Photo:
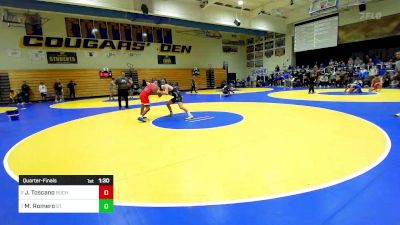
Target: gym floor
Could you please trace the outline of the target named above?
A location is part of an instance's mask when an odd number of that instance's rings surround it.
[[[30,104],[20,107],[20,121],[8,122],[7,116],[0,110],[1,151],[4,168],[0,172],[2,207],[0,214],[4,224],[11,225],[97,224],[101,225],[206,224],[227,225],[240,224],[309,225],[336,224],[345,225],[400,224],[400,218],[398,202],[400,198],[400,153],[400,118],[394,116],[400,109],[400,89],[385,89],[378,93],[358,95],[343,95],[342,89],[318,89],[314,95],[309,95],[305,89],[285,90],[281,88],[268,89],[245,89],[228,97],[221,96],[219,92],[212,90],[202,91],[198,94],[184,94],[185,105],[196,117],[190,121],[186,120],[183,112],[174,104],[174,117],[169,117],[165,102],[170,96],[152,97],[153,103],[147,123],[137,122],[140,106],[137,99],[131,101],[130,110],[117,110],[117,103],[104,98],[87,99],[55,104],[51,102]],[[106,214],[18,214],[18,186],[17,177],[21,174],[114,174],[115,206],[114,213]]]

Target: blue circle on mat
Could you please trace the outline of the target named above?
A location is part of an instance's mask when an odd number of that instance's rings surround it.
[[[194,118],[190,120],[186,120],[187,115],[184,113],[175,114],[171,117],[167,116],[160,117],[152,121],[154,125],[162,128],[175,129],[200,129],[213,128],[225,126],[234,124],[242,121],[244,118],[243,116],[238,114],[229,112],[209,111],[202,111],[200,112],[191,112]]]
[[[118,99],[113,99],[115,100],[105,100],[102,102],[118,102]],[[140,98],[135,98],[137,97],[133,98],[129,98],[129,100],[137,100]],[[125,101],[122,97],[121,101]]]
[[[374,92],[368,92],[356,93],[340,92],[319,92],[319,94],[328,95],[341,95],[352,96],[356,95],[354,96],[361,95],[373,95],[378,93]]]

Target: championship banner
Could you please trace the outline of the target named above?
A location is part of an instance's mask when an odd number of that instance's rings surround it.
[[[268,70],[267,72],[267,68],[260,68],[258,69],[254,69],[252,72],[253,75],[262,75],[267,74]]]
[[[77,64],[77,56],[75,52],[47,52],[47,56],[48,64]]]
[[[176,58],[175,56],[165,55],[158,55],[158,64],[176,64]]]

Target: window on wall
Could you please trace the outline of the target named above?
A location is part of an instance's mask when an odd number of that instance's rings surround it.
[[[133,41],[136,42],[143,42],[143,33],[142,26],[136,25],[132,25],[132,33]]]
[[[80,20],[81,33],[81,37],[85,38],[89,38],[93,39],[96,38],[95,33],[94,31],[93,33],[94,25],[94,21],[92,20]]]
[[[156,27],[153,29],[154,41],[156,43],[163,43],[163,33],[162,28]]]
[[[124,41],[132,41],[132,30],[131,25],[127,24],[120,24],[120,29],[121,39]]]
[[[67,33],[67,37],[81,37],[81,36],[80,19],[70,18],[65,18],[66,29]]]
[[[65,19],[66,32],[68,37],[100,39],[117,40],[140,42],[161,43],[172,44],[172,30],[168,28],[153,27],[147,26],[135,25],[118,23],[114,22],[98,21],[88,19],[66,18]],[[39,30],[33,27],[27,27],[27,34],[32,35],[42,35],[41,29]]]
[[[98,39],[109,39],[108,37],[108,33],[107,22],[101,21],[94,21],[94,26],[96,30],[97,28],[96,37]]]
[[[42,19],[39,14],[34,14],[36,15],[26,15],[25,26],[26,34],[29,35],[41,36],[43,35],[42,26]]]
[[[172,44],[172,30],[170,29],[163,28],[163,43]]]
[[[143,36],[143,40],[144,42],[148,42],[152,43],[154,42],[153,31],[153,27],[143,26],[143,31],[144,35]]]

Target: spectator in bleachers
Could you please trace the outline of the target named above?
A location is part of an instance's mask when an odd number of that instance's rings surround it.
[[[378,71],[377,66],[374,66],[370,68],[369,72],[369,76],[374,77],[377,75],[378,75]]]
[[[353,67],[354,63],[354,61],[352,57],[351,56],[348,60],[348,65],[349,67]]]
[[[367,66],[369,69],[373,67],[374,66],[374,62],[373,62],[372,58],[369,58],[367,64]]]
[[[368,77],[369,73],[369,72],[365,67],[363,68],[362,68],[360,72],[360,76],[361,80],[363,80]]]
[[[362,62],[360,58],[358,57],[357,56],[354,62],[354,66],[360,66]]]
[[[21,105],[19,104],[23,105],[25,104],[24,100],[25,98],[24,94],[21,89],[19,89],[16,97],[17,103],[17,105]]]
[[[17,98],[17,94],[14,90],[10,90],[9,97],[10,104],[16,104],[18,100]]]
[[[320,83],[319,81],[319,85],[320,89],[322,87],[328,87],[329,85],[329,79],[327,75],[325,74],[324,74],[320,76],[319,79]]]
[[[45,101],[47,96],[47,91],[48,93],[47,86],[42,82],[41,81],[38,87],[38,89],[42,99],[42,101]]]

